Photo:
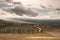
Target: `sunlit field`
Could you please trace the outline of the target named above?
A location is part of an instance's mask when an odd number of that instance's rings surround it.
[[[58,28],[55,28],[55,26],[51,27],[53,26],[51,25],[44,24],[46,25],[40,24],[24,24],[20,23],[10,22],[0,21],[0,40],[60,40],[60,36],[57,36],[53,35],[47,31],[51,31],[53,34],[54,29],[56,32]],[[39,32],[39,29],[36,27],[42,28],[43,31]],[[59,32],[60,32],[60,31],[59,30]]]
[[[0,40],[60,40],[60,37],[54,37],[49,34],[45,33],[46,34],[0,34]],[[50,37],[49,38],[49,36],[50,36]]]

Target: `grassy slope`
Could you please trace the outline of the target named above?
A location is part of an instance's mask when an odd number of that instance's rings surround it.
[[[0,34],[0,40],[60,40],[60,37],[55,37],[48,33],[46,32],[42,32],[44,33],[32,34]],[[37,39],[33,38],[35,39],[31,38],[33,39],[29,38],[26,39],[26,37],[53,37],[55,38],[49,39],[51,38],[47,39],[49,38],[39,38]],[[39,25],[39,27],[42,26],[42,28],[44,28],[49,29],[47,28],[51,29],[51,26],[44,25]],[[12,25],[10,26],[14,27],[12,26],[17,27],[18,26],[19,27],[21,25],[13,22],[12,21]],[[26,26],[31,27],[34,25],[30,24],[20,24],[24,27],[28,27]],[[4,21],[0,21],[0,27],[2,24],[6,24],[6,22]],[[9,28],[8,26],[7,28]]]

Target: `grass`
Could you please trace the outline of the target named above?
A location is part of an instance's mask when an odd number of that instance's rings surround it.
[[[45,35],[44,33],[44,35],[40,34],[0,34],[0,40],[60,40],[60,37],[55,37],[51,36],[50,34],[47,35],[46,33],[46,36]],[[54,38],[28,38],[26,37],[52,37]]]
[[[31,28],[25,28],[27,27],[24,28],[20,27],[22,28],[18,28],[8,29],[0,29],[0,33],[5,34],[6,33],[10,34],[8,33],[16,34],[14,33],[23,34],[23,33],[32,34],[39,33],[38,29],[34,28],[33,29]]]
[[[20,23],[15,23],[13,22],[13,23],[7,23],[7,25],[5,25],[6,22],[5,21],[0,21],[0,24],[2,24],[2,25],[0,25],[1,26],[3,25],[4,27],[0,27],[0,40],[60,40],[60,37],[56,37],[44,31],[41,33],[38,32],[38,29],[35,28],[33,26],[34,26],[34,24],[20,24]],[[40,26],[45,29],[44,30],[48,29],[49,30],[50,29],[51,30],[52,28],[51,28],[52,26],[48,26],[48,25],[41,25],[40,23],[38,26],[40,27]],[[46,38],[28,38],[28,37],[46,37]],[[48,37],[52,37],[52,38],[48,38]],[[1,29],[2,29],[2,32]],[[35,24],[35,25],[37,25]],[[50,28],[48,29],[48,28]]]

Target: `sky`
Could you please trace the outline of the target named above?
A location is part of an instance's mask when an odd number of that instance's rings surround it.
[[[30,4],[35,5],[33,6],[39,7],[44,6],[48,8],[60,8],[60,3],[59,5],[60,1],[60,0],[13,0],[15,1],[19,1],[25,5]]]
[[[59,11],[55,10],[57,8],[60,9],[60,4],[59,3],[60,3],[60,0],[13,0],[13,2],[21,2],[23,4],[19,5],[19,7],[15,7],[16,5],[14,5],[13,3],[12,4],[15,8],[11,10],[7,9],[7,11],[5,10],[0,9],[0,19],[2,19],[2,20],[7,20],[7,21],[14,21],[19,23],[19,22],[23,22],[24,24],[25,22],[29,22],[32,23],[33,22],[33,23],[36,23],[36,22],[39,23],[40,21],[37,21],[43,19],[44,20],[44,19],[49,19],[50,20],[50,19],[54,19],[55,20],[55,19],[59,19],[59,21],[57,20],[56,22],[55,21],[53,23],[59,23],[60,22],[60,10]],[[33,17],[31,15],[36,15],[36,16],[34,16]],[[12,11],[14,12],[12,13]],[[21,16],[23,14],[23,16]],[[37,16],[36,13],[37,13]],[[52,23],[52,20],[51,23]],[[27,6],[25,7],[25,6]],[[29,9],[29,8],[31,8]],[[30,10],[30,9],[32,9]],[[2,12],[4,12],[2,13]],[[15,18],[17,18],[15,19]],[[58,22],[57,21],[58,21]]]
[[[60,18],[60,16],[59,15],[60,15],[60,11],[55,11],[55,9],[60,9],[60,4],[59,3],[60,3],[60,0],[14,0],[14,1],[20,1],[23,5],[25,5],[33,9],[34,7],[35,11],[40,12],[41,11],[41,12],[43,11],[43,13],[45,13],[45,14],[48,13],[49,15],[46,15],[45,16],[43,15],[43,16],[38,16],[38,17],[47,17],[47,18]],[[47,10],[50,10],[49,12],[47,12]],[[42,11],[40,9],[43,9]],[[59,15],[58,15],[59,12]],[[38,10],[40,10],[38,11]],[[36,9],[37,9],[37,10]],[[50,16],[51,15],[51,16]]]
[[[45,19],[54,19],[54,18],[58,19],[59,18],[60,20],[60,15],[59,17],[60,13],[60,11],[55,11],[53,9],[60,8],[60,3],[59,5],[60,0],[13,0],[13,2],[21,2],[24,6],[25,4],[24,8],[26,6],[32,9],[34,10],[32,11],[35,11],[40,14],[36,17],[29,17],[25,15],[24,14],[23,18],[27,17],[25,18],[31,18],[42,19],[42,18]],[[42,15],[43,13],[47,14],[49,15]],[[53,11],[48,11],[47,13],[48,8],[49,10],[53,10]],[[42,7],[43,5],[43,9]],[[58,12],[59,14],[57,14]]]

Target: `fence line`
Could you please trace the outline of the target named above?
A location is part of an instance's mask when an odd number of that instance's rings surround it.
[[[0,33],[2,34],[7,33],[5,34],[10,33],[16,33],[14,34],[19,33],[21,34],[22,33],[27,33],[31,34],[35,33],[39,33],[38,29],[32,29],[20,28],[13,29],[15,28],[11,29],[0,29]]]

